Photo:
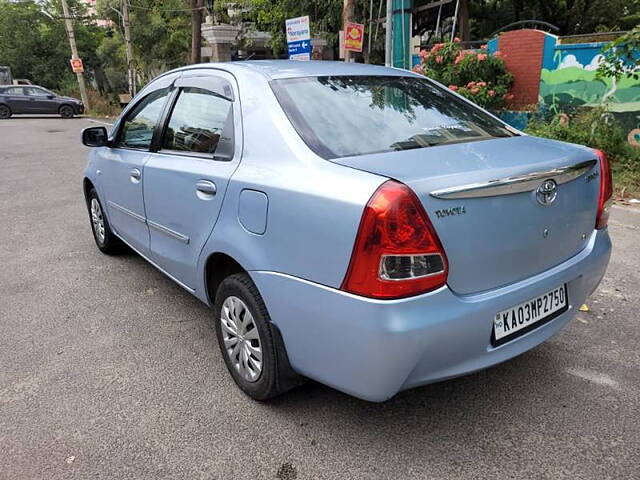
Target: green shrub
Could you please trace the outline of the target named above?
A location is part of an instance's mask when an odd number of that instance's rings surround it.
[[[610,159],[617,191],[624,189],[630,193],[640,193],[640,149],[632,147],[627,141],[622,129],[614,117],[607,112],[605,108],[599,108],[581,109],[572,117],[562,114],[557,115],[549,121],[541,120],[533,120],[526,129],[526,133],[536,136],[559,140],[584,145],[604,151]]]
[[[423,74],[443,84],[481,106],[496,109],[503,107],[512,97],[509,91],[513,82],[513,76],[507,71],[501,53],[489,54],[485,46],[478,50],[462,50],[458,38],[456,41],[436,44],[429,50],[424,50],[420,52],[421,63],[414,68],[415,72]]]

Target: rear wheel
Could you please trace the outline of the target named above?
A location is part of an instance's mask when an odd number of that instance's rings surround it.
[[[119,239],[113,234],[107,219],[104,213],[101,203],[97,195],[95,188],[92,188],[87,197],[89,213],[93,235],[97,246],[103,253],[108,254],[117,253],[122,245]]]
[[[74,111],[72,107],[68,105],[64,105],[60,107],[59,112],[60,116],[63,118],[72,118],[74,115]]]
[[[256,400],[268,400],[302,383],[301,378],[291,370],[280,334],[276,327],[272,324],[263,300],[254,283],[246,273],[239,273],[230,276],[223,280],[216,294],[215,311],[215,326],[220,348],[227,367],[238,387],[246,394]]]
[[[12,114],[12,113],[9,107],[5,105],[0,105],[0,119],[8,119]]]

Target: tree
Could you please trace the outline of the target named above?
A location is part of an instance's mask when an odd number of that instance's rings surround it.
[[[188,4],[182,0],[165,0],[158,2],[151,0],[138,0],[129,3],[131,32],[133,48],[134,66],[141,82],[145,83],[164,71],[188,64],[191,44],[191,12]],[[115,46],[119,42],[124,43],[121,18],[119,13],[121,0],[98,0],[96,6],[98,14],[101,18],[110,18],[116,27],[109,34],[112,39],[108,41],[109,45],[99,48],[101,60],[107,69],[113,72],[124,62],[123,76],[126,76],[126,61]],[[117,54],[118,58],[109,57],[110,52]]]
[[[286,44],[285,19],[308,15],[310,19],[312,35],[324,38],[330,48],[338,48],[338,32],[343,29],[342,16],[344,0],[327,0],[323,1],[311,0],[240,0],[245,9],[242,20],[249,23],[257,30],[265,31],[271,34],[271,48],[276,56],[285,53]],[[365,24],[365,37],[370,34],[371,27],[368,23],[371,4],[370,0],[353,0],[354,11],[353,18],[357,22]],[[372,50],[383,52],[384,31],[380,26],[380,34]],[[373,8],[373,20],[377,19],[378,15],[380,0],[375,0]],[[382,57],[378,60],[383,61]]]
[[[640,78],[640,26],[637,26],[631,31],[609,43],[603,49],[603,60],[598,69],[598,76],[611,77],[615,80],[618,80],[627,74],[637,80]]]
[[[510,23],[523,20],[539,20],[547,22],[559,27],[560,31],[555,33],[563,35],[590,33],[598,31],[610,31],[625,30],[634,27],[640,19],[640,0],[485,0],[468,0],[471,35],[473,39],[485,39],[502,27]]]
[[[68,41],[62,20],[62,10],[58,1],[37,2],[33,1],[11,2],[0,0],[0,64],[10,66],[15,78],[26,78],[45,87],[60,90],[74,89],[75,81],[69,62],[71,55]],[[78,49],[88,71],[98,67],[99,63],[95,51],[102,38],[102,32],[90,23],[83,5],[75,0],[69,3],[73,14],[77,20],[75,24]]]

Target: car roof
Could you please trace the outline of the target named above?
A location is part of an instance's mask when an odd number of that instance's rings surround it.
[[[343,76],[347,75],[356,76],[370,75],[385,76],[419,76],[411,71],[400,69],[375,65],[343,62],[337,61],[304,61],[282,60],[249,60],[247,61],[240,61],[198,64],[181,68],[173,71],[207,68],[221,69],[233,73],[242,70],[250,70],[263,75],[269,80],[274,79],[325,76]]]
[[[305,77],[310,76],[351,75],[390,75],[397,76],[416,75],[411,72],[405,70],[375,65],[354,63],[337,61],[304,61],[282,60],[258,60],[254,61],[243,61],[233,62],[233,66],[252,69],[260,72],[271,79]]]

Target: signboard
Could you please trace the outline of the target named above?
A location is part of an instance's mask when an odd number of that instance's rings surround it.
[[[364,33],[364,26],[365,25],[351,22],[347,22],[345,26],[345,38],[344,40],[345,50],[353,51],[358,52],[362,52],[363,47]]]
[[[84,69],[82,59],[78,58],[76,59],[71,59],[70,62],[72,69],[73,73],[83,73]]]
[[[285,20],[286,28],[289,59],[294,60],[310,60],[312,48],[310,37],[309,16],[304,16]]]

